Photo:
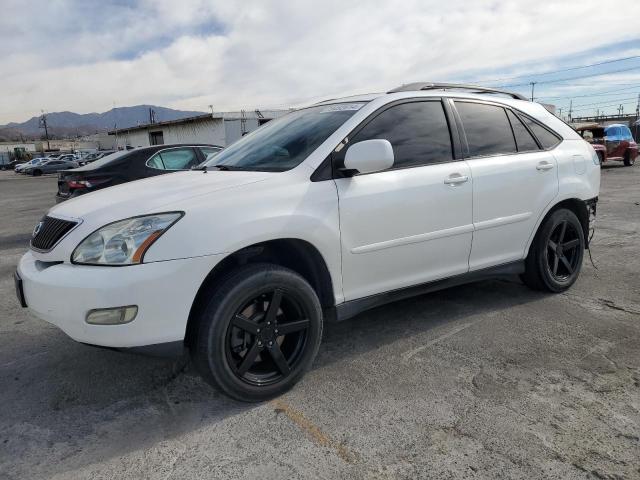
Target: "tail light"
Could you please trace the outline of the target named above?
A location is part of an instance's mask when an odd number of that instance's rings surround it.
[[[100,178],[94,178],[87,180],[67,180],[68,187],[74,189],[91,188],[98,185],[105,183],[112,179],[109,177],[104,177]]]

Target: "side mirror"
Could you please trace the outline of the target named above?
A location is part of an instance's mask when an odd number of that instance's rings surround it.
[[[371,173],[385,170],[391,168],[394,163],[394,155],[392,146],[388,140],[380,139],[374,139],[359,142],[349,147],[345,154],[344,165],[346,170],[354,170],[360,173]]]

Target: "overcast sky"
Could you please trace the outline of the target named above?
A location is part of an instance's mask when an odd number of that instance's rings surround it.
[[[103,112],[113,107],[146,103],[206,112],[211,103],[215,110],[287,107],[338,95],[386,90],[410,81],[482,81],[494,85],[517,85],[511,89],[529,92],[530,80],[547,81],[617,70],[627,71],[566,82],[541,83],[535,88],[543,100],[567,107],[569,96],[575,96],[574,105],[623,102],[633,111],[640,88],[640,59],[631,59],[590,69],[571,70],[560,74],[535,77],[531,74],[640,54],[640,0],[617,0],[614,8],[600,0],[475,0],[369,2],[353,0],[293,1],[244,0],[240,2],[209,0],[3,0],[0,21],[0,123],[25,120],[44,111]],[[617,89],[617,96],[579,97],[588,92],[607,92]]]

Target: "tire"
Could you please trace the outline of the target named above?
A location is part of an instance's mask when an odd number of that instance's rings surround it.
[[[625,166],[633,166],[635,162],[635,157],[633,160],[629,151],[627,151],[624,156],[624,157],[623,161]]]
[[[306,280],[293,271],[276,265],[261,263],[246,265],[234,270],[210,288],[196,315],[195,336],[191,344],[191,355],[197,369],[206,381],[218,388],[234,399],[251,402],[267,400],[289,390],[311,366],[320,345],[323,323],[322,310],[316,293]]]
[[[565,291],[576,281],[580,273],[585,247],[585,240],[583,227],[577,217],[572,211],[565,209],[558,209],[546,218],[536,234],[525,262],[525,272],[521,277],[524,283],[532,289],[558,293]]]
[[[32,174],[34,176],[40,176],[42,175],[42,171],[40,170],[34,170]]]

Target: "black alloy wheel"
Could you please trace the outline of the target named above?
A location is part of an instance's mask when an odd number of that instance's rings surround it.
[[[282,393],[291,388],[310,367],[317,353],[322,335],[322,309],[316,293],[305,279],[292,270],[272,264],[256,263],[239,267],[211,285],[200,300],[194,319],[196,323],[190,343],[191,354],[195,364],[204,379],[230,396],[241,401],[262,401]]]
[[[565,281],[572,276],[578,267],[578,261],[582,259],[578,251],[582,241],[575,226],[570,224],[568,220],[562,220],[554,229],[548,239],[546,252],[547,264],[550,275],[555,279],[559,281]]]
[[[296,299],[280,289],[275,289],[250,300],[234,314],[227,330],[225,346],[225,353],[230,366],[238,378],[252,385],[268,385],[278,382],[295,370],[301,359],[307,339],[307,333],[310,323]]]
[[[581,269],[585,246],[585,240],[584,227],[574,213],[567,209],[560,208],[547,216],[539,228],[530,247],[525,263],[525,272],[520,277],[526,285],[534,289],[558,293],[567,290],[577,279]]]

